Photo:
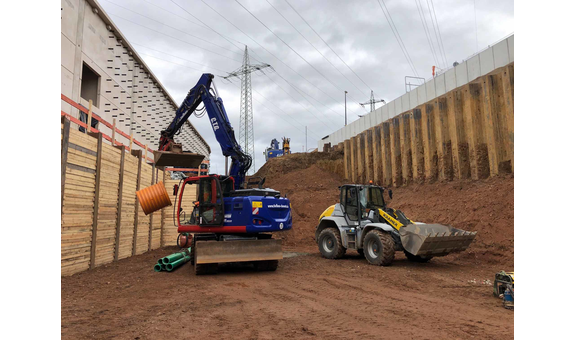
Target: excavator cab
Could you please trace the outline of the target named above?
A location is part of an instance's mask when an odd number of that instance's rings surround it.
[[[220,183],[219,176],[210,175],[212,176],[206,176],[190,177],[185,179],[181,189],[178,205],[178,224],[181,225],[217,226],[223,226],[224,216],[223,191]],[[192,214],[189,220],[184,217],[186,213]]]

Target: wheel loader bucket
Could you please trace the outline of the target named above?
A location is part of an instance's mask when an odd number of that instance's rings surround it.
[[[425,256],[444,256],[450,253],[463,251],[467,248],[476,236],[476,232],[470,232],[448,226],[437,224],[425,224],[411,224],[403,226],[399,229],[402,244],[405,250],[414,255]]]
[[[239,262],[261,261],[272,260],[279,260],[283,259],[282,247],[280,239],[262,239],[258,240],[221,241],[200,241],[196,242],[195,253],[195,264]]]

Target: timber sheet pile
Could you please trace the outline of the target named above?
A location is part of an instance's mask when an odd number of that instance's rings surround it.
[[[78,131],[70,129],[66,169],[66,180],[63,186],[64,190],[62,207],[61,244],[61,262],[62,276],[85,270],[89,267],[94,206],[95,181],[96,165],[97,140]]]
[[[163,210],[146,216],[137,202],[136,191],[156,183],[164,177],[164,172],[145,162],[141,151],[126,152],[126,146],[113,146],[106,141],[101,134],[95,133],[88,134],[78,131],[77,127],[64,118],[62,125],[62,208],[61,231],[61,265],[62,275],[69,275],[148,251],[160,247],[163,238],[165,244],[171,245],[175,243],[176,228],[170,228],[170,239],[164,235]],[[165,210],[172,211],[171,206]]]

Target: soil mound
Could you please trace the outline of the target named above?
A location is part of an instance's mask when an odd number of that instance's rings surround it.
[[[514,254],[514,180],[512,175],[507,176],[475,181],[470,180],[416,185],[394,189],[393,199],[389,203],[391,207],[402,210],[411,220],[432,223],[439,223],[470,231],[477,231],[477,236],[468,250],[452,256],[457,259],[469,259],[486,263],[496,264],[504,264],[512,267]]]
[[[267,177],[266,182],[269,178],[290,173],[291,172],[308,168],[312,165],[318,163],[325,169],[340,174],[343,178],[343,151],[335,151],[333,152],[326,152],[296,153],[275,158],[268,160],[258,171],[254,176]],[[335,168],[341,164],[340,169]]]

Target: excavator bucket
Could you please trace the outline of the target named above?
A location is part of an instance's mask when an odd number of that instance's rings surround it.
[[[199,154],[188,152],[157,151],[154,151],[154,159],[157,167],[165,167],[167,166],[179,168],[199,168],[199,167],[205,156]]]
[[[200,264],[257,261],[276,260],[283,259],[282,247],[280,239],[261,239],[259,240],[247,240],[225,241],[202,241],[196,242],[195,253],[195,263]]]
[[[430,224],[419,223],[402,226],[399,230],[402,244],[406,251],[414,255],[418,255],[423,257],[432,256],[436,257],[443,256],[453,252],[459,252],[465,250],[470,244],[476,236],[476,232],[470,232],[448,226],[437,224]]]

